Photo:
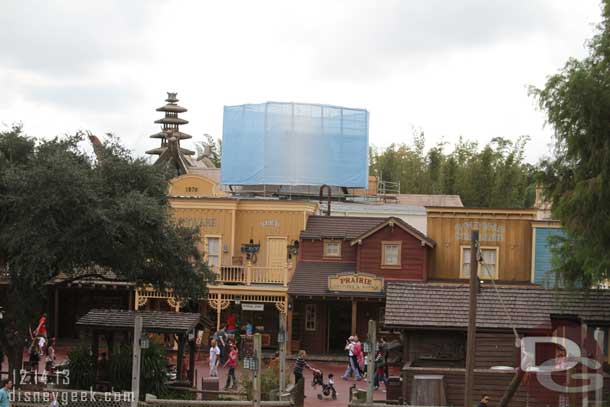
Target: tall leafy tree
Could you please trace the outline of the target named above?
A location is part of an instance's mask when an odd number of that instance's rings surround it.
[[[569,59],[560,71],[549,78],[543,88],[532,90],[554,131],[555,143],[554,156],[544,162],[542,179],[547,195],[552,201],[554,215],[561,220],[568,233],[557,245],[557,269],[569,282],[587,285],[608,279],[610,267],[610,1],[604,0],[602,22],[598,25],[596,34],[588,43],[588,56],[581,60]]]
[[[7,262],[10,282],[4,304],[6,311],[0,323],[0,343],[7,352],[11,368],[19,368],[29,324],[44,310],[47,282],[62,271],[69,276],[91,266],[106,267],[132,281],[153,284],[161,288],[173,288],[178,297],[199,299],[204,293],[208,270],[197,248],[198,237],[194,231],[177,226],[172,220],[167,196],[168,180],[162,169],[149,165],[142,159],[134,158],[114,138],[105,143],[95,162],[79,148],[80,134],[46,141],[33,139],[24,135],[18,126],[0,134],[0,258]]]
[[[481,149],[477,143],[461,138],[450,153],[445,153],[446,143],[441,143],[424,152],[425,141],[423,133],[417,131],[412,145],[400,144],[393,144],[384,150],[371,149],[371,174],[382,174],[384,181],[400,181],[401,193],[428,194],[459,194],[465,206],[484,207],[529,207],[533,204],[532,194],[534,182],[533,177],[535,169],[524,161],[524,151],[529,139],[523,136],[514,141],[501,138],[495,138]]]

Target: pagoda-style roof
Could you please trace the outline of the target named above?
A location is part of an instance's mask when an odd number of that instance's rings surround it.
[[[166,104],[165,106],[157,108],[156,111],[163,112],[179,113],[183,113],[187,111],[187,109],[178,105],[174,104]]]
[[[162,124],[178,124],[176,125],[188,124],[188,121],[177,117],[169,117],[165,117],[157,120],[153,123]]]
[[[155,110],[166,113],[164,117],[155,121],[156,124],[161,124],[161,131],[150,136],[150,138],[157,139],[161,139],[161,144],[159,147],[146,151],[147,154],[158,155],[155,165],[162,165],[175,169],[178,175],[186,174],[189,168],[194,166],[193,159],[188,156],[194,156],[197,152],[180,147],[180,140],[189,139],[193,136],[180,131],[179,126],[188,124],[187,120],[178,117],[179,113],[187,112],[187,109],[177,104],[178,100],[176,92],[168,92],[168,96],[166,100],[167,104]]]
[[[184,139],[188,139],[192,138],[192,136],[188,134],[178,131],[173,131],[172,135],[182,140]],[[150,136],[150,138],[165,139],[167,138],[167,133],[165,132],[160,132]]]
[[[146,151],[146,154],[155,155],[161,155],[166,151],[169,149],[166,147],[160,147],[158,148],[157,148]],[[186,155],[195,155],[195,152],[191,150],[183,148],[180,148],[179,150],[181,154]]]

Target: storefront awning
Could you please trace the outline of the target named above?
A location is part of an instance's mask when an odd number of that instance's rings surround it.
[[[356,268],[355,263],[306,262],[299,262],[292,279],[289,284],[288,293],[293,296],[316,297],[324,297],[367,298],[384,299],[384,286],[383,279],[364,273],[360,273],[356,274]],[[329,278],[333,278],[336,276],[355,276],[358,275],[365,276],[378,281],[373,281],[373,284],[369,284],[372,291],[367,291],[366,284],[362,284],[358,291],[349,291],[349,288],[334,291],[329,288]],[[381,283],[381,290],[376,290]]]

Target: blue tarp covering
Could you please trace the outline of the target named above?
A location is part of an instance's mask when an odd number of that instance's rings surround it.
[[[368,187],[368,114],[366,110],[323,105],[269,102],[261,104],[249,104],[237,106],[226,106],[224,110],[221,167],[221,183],[227,185],[327,185],[364,188]]]

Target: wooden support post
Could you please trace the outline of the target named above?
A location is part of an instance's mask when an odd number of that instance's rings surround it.
[[[132,375],[132,381],[131,386],[133,398],[132,403],[132,407],[137,407],[139,402],[140,378],[141,356],[141,347],[140,342],[142,333],[143,319],[141,315],[136,315],[134,323],[133,346]]]
[[[354,299],[352,299],[352,305],[351,326],[351,330],[350,335],[358,334],[357,333],[357,301]]]
[[[596,359],[603,367],[604,359],[604,341],[605,343],[604,332],[600,328],[596,328],[594,332],[594,337],[596,345]],[[602,405],[603,387],[601,387],[595,390],[595,407],[601,407]],[[599,373],[603,372],[601,368],[598,372]]]
[[[287,307],[286,320],[287,318],[286,327],[287,331],[286,338],[287,343],[286,346],[286,355],[290,354],[294,351],[292,348],[292,337],[293,315],[292,306],[294,306],[290,303],[290,299],[288,297],[287,302],[287,304],[286,309]]]
[[[288,337],[286,327],[286,321],[287,315],[284,313],[279,313],[279,335],[284,340],[279,343],[279,382],[279,391],[281,395],[286,387],[285,379],[286,359],[286,349]]]
[[[477,300],[477,295],[479,283],[478,276],[478,258],[477,254],[479,242],[479,230],[472,230],[471,234],[470,263],[470,279],[469,302],[469,319],[467,339],[467,353],[465,377],[465,384],[464,407],[472,407],[472,402],[474,379],[475,356],[476,348],[476,322]]]
[[[194,374],[195,368],[195,358],[196,348],[195,341],[194,339],[191,341],[189,341],[189,365],[188,378],[191,383],[192,386],[195,386],[196,383]]]
[[[501,399],[498,405],[500,407],[508,407],[514,395],[517,391],[519,387],[522,382],[525,375],[525,372],[518,367],[517,370],[512,380]]]
[[[184,351],[184,339],[183,335],[178,335],[178,344],[177,365],[177,380],[180,381],[184,380],[184,377],[182,375],[182,370]]]
[[[254,371],[254,398],[253,402],[255,407],[260,407],[261,403],[261,382],[262,360],[262,339],[261,334],[257,333],[258,334],[254,334],[254,351],[256,359],[256,368]]]
[[[94,330],[92,334],[92,344],[91,353],[96,365],[96,371],[97,373],[97,368],[99,352],[99,335],[98,331]]]
[[[220,294],[218,294],[219,300],[217,304],[217,309],[216,307],[217,313],[217,317],[216,330],[218,331],[220,330],[221,320],[221,307],[220,298]]]
[[[113,355],[114,343],[114,332],[110,332],[105,336],[106,338],[108,354],[108,356],[109,358],[112,353]]]
[[[368,331],[367,340],[369,344],[369,349],[367,367],[367,406],[372,407],[373,405],[374,385],[375,363],[375,357],[377,346],[376,333],[377,329],[376,322],[371,319],[368,323]]]
[[[134,308],[133,308],[136,312],[138,309],[138,305],[139,299],[138,290],[136,287],[134,290]]]
[[[53,327],[53,334],[55,338],[59,337],[58,325],[59,327],[59,289],[56,287],[54,291],[54,306]]]
[[[249,259],[246,266],[246,285],[251,285],[252,277],[252,263]]]
[[[588,326],[584,321],[581,324],[581,344],[580,342],[581,351],[585,351],[587,347]],[[582,392],[582,402],[581,407],[589,407],[589,392]],[[581,364],[581,373],[586,375],[587,371],[587,367],[583,364]]]

